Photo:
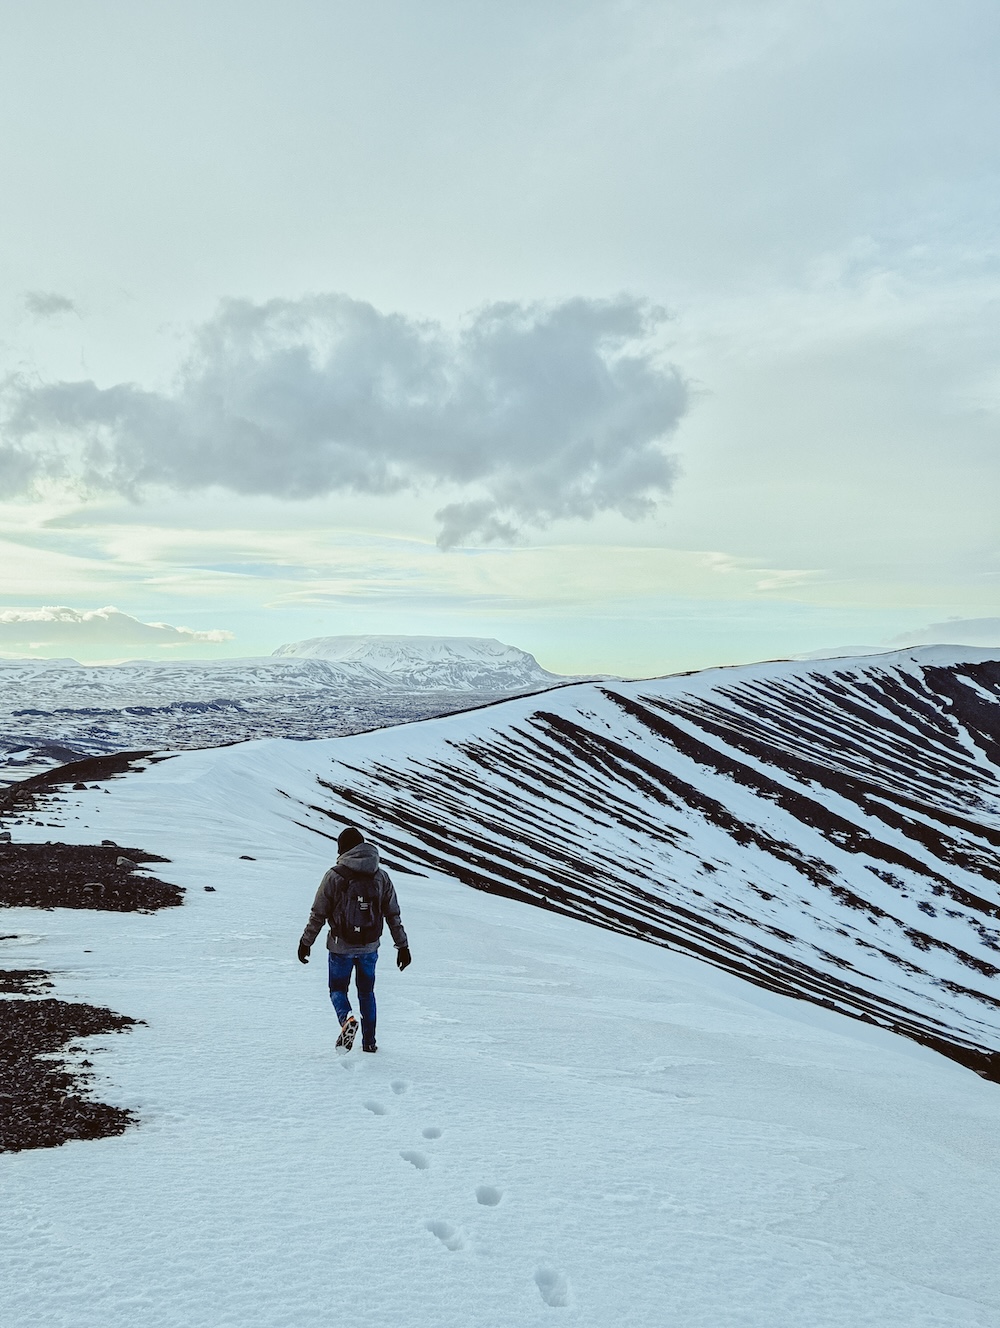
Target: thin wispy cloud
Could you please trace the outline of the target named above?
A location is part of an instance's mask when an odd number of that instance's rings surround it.
[[[895,636],[888,644],[898,646],[933,644],[951,644],[989,647],[1000,646],[1000,617],[983,617],[979,618],[953,618]]]
[[[662,310],[629,296],[608,300],[572,299],[556,305],[493,304],[451,332],[439,323],[386,313],[343,295],[319,295],[299,300],[229,301],[200,330],[171,391],[155,392],[127,382],[102,389],[93,382],[8,383],[0,476],[10,492],[50,475],[74,477],[90,489],[114,491],[137,498],[154,485],[187,492],[216,487],[242,494],[298,499],[333,493],[383,494],[444,488],[457,497],[437,511],[440,545],[514,540],[524,527],[543,528],[559,518],[589,518],[610,510],[634,519],[649,515],[675,482],[676,462],[664,447],[688,407],[688,390],[680,371],[665,361],[654,340],[666,317]]]

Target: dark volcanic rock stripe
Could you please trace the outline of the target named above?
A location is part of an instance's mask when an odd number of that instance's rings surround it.
[[[681,717],[739,753],[777,771],[772,779],[717,745],[705,742],[664,719],[651,722],[637,703],[610,693],[614,700],[690,758],[777,803],[842,848],[916,871],[935,882],[935,893],[942,893],[993,919],[1000,920],[1000,902],[964,889],[922,858],[898,848],[832,811],[828,806],[803,792],[806,787],[823,788],[925,849],[944,867],[960,867],[1000,886],[1000,828],[950,811],[930,801],[890,792],[875,771],[865,781],[816,756],[776,754],[774,748],[746,735],[744,726],[726,722],[722,708],[667,704],[651,698],[651,708]],[[794,788],[780,781],[778,773],[790,774],[799,786]],[[910,753],[910,767],[917,778],[919,752]]]
[[[696,738],[676,724],[663,719],[647,707],[611,692],[607,695],[628,714],[699,765],[720,774],[782,808],[801,823],[810,826],[838,847],[854,853],[865,853],[875,859],[928,876],[944,891],[952,895],[955,888],[949,879],[922,860],[879,839],[860,826],[832,811],[828,806],[738,760],[724,750]],[[825,786],[856,804],[861,810],[920,843],[942,861],[969,867],[970,855],[931,827],[901,816],[877,796],[877,789],[831,771],[817,762],[788,759],[785,766],[805,784],[825,781]],[[765,763],[765,750],[743,738],[735,739],[721,724],[701,718],[702,728]],[[963,892],[963,902],[993,918],[1000,919],[1000,904]],[[991,861],[981,861],[982,855],[977,854],[971,868],[1000,883],[1000,869]]]

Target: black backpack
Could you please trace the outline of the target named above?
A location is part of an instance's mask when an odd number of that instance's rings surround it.
[[[375,877],[350,876],[336,872],[339,888],[327,920],[332,934],[341,944],[351,946],[364,946],[379,940],[383,929],[383,919],[379,889]]]

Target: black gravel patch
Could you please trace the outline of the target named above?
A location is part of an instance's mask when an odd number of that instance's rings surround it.
[[[104,1008],[52,999],[15,999],[0,999],[0,1153],[58,1146],[68,1141],[119,1135],[138,1122],[134,1113],[86,1097],[88,1061],[76,1069],[42,1058],[77,1049],[71,1046],[75,1039],[122,1031],[139,1022]],[[24,971],[7,977],[43,980],[48,976],[38,971]]]
[[[49,978],[49,974],[43,970],[6,970],[0,969],[0,992],[24,995],[35,995],[53,985]]]
[[[179,886],[136,872],[135,867],[145,863],[165,862],[170,860],[137,849],[106,845],[74,845],[62,843],[0,843],[0,907],[69,908],[124,912],[149,912],[182,904],[183,892]],[[128,860],[118,866],[119,857]]]

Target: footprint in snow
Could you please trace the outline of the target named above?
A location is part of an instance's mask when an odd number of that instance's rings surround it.
[[[569,1305],[569,1289],[568,1282],[564,1274],[555,1269],[543,1265],[536,1270],[535,1281],[544,1302],[551,1307],[565,1307]]]
[[[422,1136],[426,1139],[431,1140],[440,1138],[442,1135],[442,1130],[440,1127],[432,1126],[428,1126],[422,1130]]]
[[[409,1086],[408,1082],[402,1079],[394,1079],[391,1083],[391,1088],[394,1094],[400,1095],[406,1092]]]
[[[402,1159],[410,1163],[418,1170],[423,1170],[429,1168],[430,1162],[426,1155],[416,1150],[404,1150],[399,1153]]]
[[[382,1116],[387,1114],[387,1108],[382,1104],[373,1100],[369,1100],[363,1103],[366,1110],[377,1116]]]
[[[503,1196],[503,1191],[498,1187],[490,1185],[480,1185],[475,1190],[477,1201],[480,1205],[494,1207],[500,1203]]]
[[[426,1222],[426,1229],[434,1235],[448,1250],[455,1251],[464,1247],[465,1239],[461,1231],[446,1221],[437,1220]]]

